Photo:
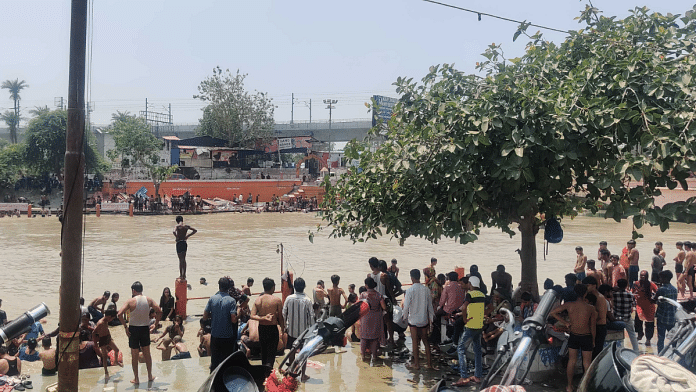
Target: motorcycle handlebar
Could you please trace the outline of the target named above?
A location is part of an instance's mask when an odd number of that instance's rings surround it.
[[[34,323],[50,314],[50,311],[44,302],[27,311],[15,319],[4,326],[0,327],[0,344],[4,344],[6,342],[19,336],[24,333],[29,331],[31,327]]]

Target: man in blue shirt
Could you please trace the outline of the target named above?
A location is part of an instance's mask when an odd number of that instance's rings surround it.
[[[658,301],[655,316],[657,319],[657,334],[658,338],[657,345],[658,352],[663,351],[666,332],[674,327],[676,321],[675,320],[676,307],[673,305],[662,301]],[[656,297],[662,296],[670,299],[677,300],[677,289],[670,282],[673,277],[672,271],[665,270],[658,273],[662,286],[656,291]]]
[[[218,282],[219,290],[215,295],[211,296],[205,308],[203,318],[204,320],[211,319],[211,361],[210,370],[211,372],[230,355],[237,350],[237,339],[235,326],[237,322],[237,303],[228,293],[230,286],[230,280],[226,277],[221,277]]]

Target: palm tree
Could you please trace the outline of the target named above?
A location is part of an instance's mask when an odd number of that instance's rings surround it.
[[[4,113],[0,115],[0,120],[3,120],[8,126],[10,131],[10,135],[11,143],[17,144],[17,135],[16,131],[19,123],[19,119],[15,112],[9,110],[4,112]]]
[[[19,103],[20,99],[20,92],[25,88],[29,87],[24,80],[20,81],[17,79],[13,80],[15,81],[9,80],[4,81],[0,87],[4,89],[8,89],[10,93],[10,98],[14,100],[14,121],[12,121],[13,126],[10,126],[10,137],[12,143],[17,143],[17,129],[19,124],[20,116],[20,108]],[[4,114],[3,117],[7,123],[7,121]],[[10,123],[8,121],[8,126]]]
[[[49,107],[46,105],[44,106],[37,106],[33,109],[29,110],[30,114],[35,117],[39,117],[40,115],[49,113],[51,111]]]
[[[134,117],[135,116],[131,115],[129,111],[121,111],[117,110],[116,113],[112,113],[112,120],[113,122],[122,121],[127,121],[130,117]]]

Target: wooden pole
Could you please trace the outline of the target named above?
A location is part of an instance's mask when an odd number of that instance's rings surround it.
[[[83,150],[85,115],[84,106],[87,11],[87,0],[71,0],[71,18],[68,109],[65,162],[65,179],[61,247],[62,251],[61,270],[61,280],[59,310],[60,336],[58,350],[59,359],[58,374],[58,392],[77,391],[79,378],[79,337],[77,333],[80,320],[80,308],[79,301],[80,295],[83,203],[84,181],[84,154]]]

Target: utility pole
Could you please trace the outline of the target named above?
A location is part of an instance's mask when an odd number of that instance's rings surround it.
[[[291,124],[295,123],[294,122],[294,93],[292,93],[291,97]]]
[[[61,110],[65,109],[64,108],[64,97],[55,97],[54,100],[54,105]]]
[[[148,117],[148,100],[146,97],[145,104],[146,102],[145,109],[145,119],[147,123]]]
[[[327,161],[328,171],[329,175],[329,179],[330,181],[331,167],[331,155],[332,149],[331,136],[332,114],[332,109],[336,107],[332,106],[332,105],[337,104],[338,100],[328,99],[326,99],[322,101],[329,106],[325,107],[329,110],[330,114],[329,121],[329,155]]]
[[[71,19],[68,104],[65,160],[64,165],[64,198],[61,237],[61,280],[59,302],[59,344],[56,354],[59,360],[58,367],[58,392],[78,391],[79,371],[78,361],[79,353],[79,337],[78,330],[80,314],[79,300],[80,296],[82,238],[83,222],[83,208],[84,174],[85,167],[83,146],[85,118],[85,74],[87,18],[87,0],[71,0]]]

